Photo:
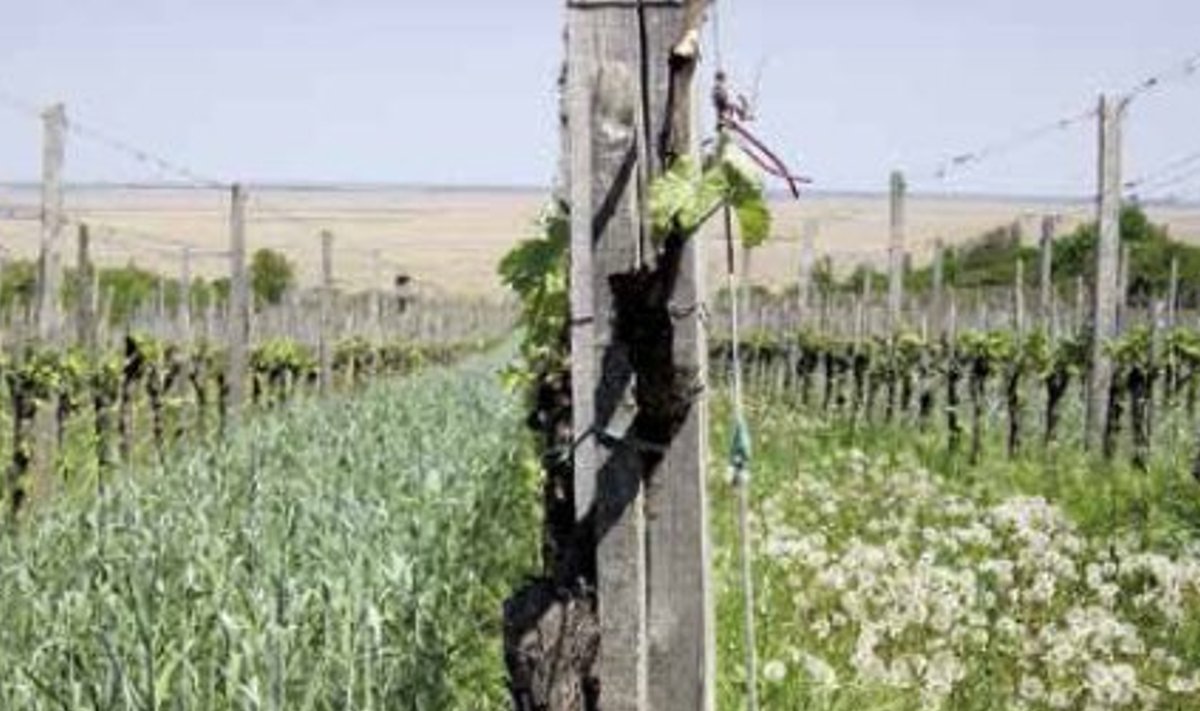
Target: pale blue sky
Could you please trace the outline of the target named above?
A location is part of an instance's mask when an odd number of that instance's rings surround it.
[[[545,185],[554,161],[554,82],[561,55],[561,0],[345,0],[5,0],[0,28],[0,89],[39,103],[62,99],[72,116],[221,179]],[[909,0],[721,0],[723,46],[734,76],[749,87],[761,70],[760,131],[826,189],[880,189],[893,166],[910,169],[918,188],[1029,194],[1084,194],[1094,185],[1094,127],[1077,128],[963,173],[945,185],[918,182],[945,157],[1088,108],[1101,90],[1118,90],[1200,52],[1200,2],[1193,0]],[[1127,133],[1128,178],[1200,149],[1200,75],[1143,98],[1133,108]],[[35,121],[0,107],[0,180],[37,176],[39,128]],[[160,176],[118,154],[74,140],[67,172],[75,180],[153,180]],[[1200,176],[1182,187],[1200,194]]]

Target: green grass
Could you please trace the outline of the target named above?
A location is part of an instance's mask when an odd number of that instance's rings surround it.
[[[1155,443],[1160,448],[1148,472],[1099,463],[1074,446],[1030,447],[1016,460],[1008,460],[994,432],[979,466],[947,454],[943,436],[906,425],[852,427],[798,406],[787,395],[752,394],[748,404],[755,445],[752,490],[761,690],[765,709],[1051,709],[1051,691],[1065,707],[1200,709],[1200,693],[1179,687],[1200,679],[1200,652],[1200,486],[1190,479],[1186,423],[1164,423]],[[724,476],[729,403],[716,402],[712,472],[720,650],[719,709],[743,709],[741,604],[733,494]],[[1095,635],[1068,646],[1071,636],[1115,620],[1137,631],[1128,649],[1091,649]],[[1036,648],[1038,638],[1089,653],[1057,667],[1049,648]],[[914,599],[934,610],[945,605],[949,628],[912,611]],[[1015,581],[1004,584],[988,571],[997,560],[1015,562]],[[881,621],[885,629],[870,655],[861,655],[865,630]],[[1039,573],[1053,578],[1053,591],[1045,601],[1031,602]],[[937,654],[951,682],[944,690],[929,678]],[[837,684],[821,683],[825,664],[837,676]],[[1119,685],[1128,668],[1136,674],[1136,685]],[[1168,573],[1184,581],[1175,599]],[[1020,632],[1013,638],[1000,631],[1014,621]],[[1141,695],[1123,705],[1128,688]],[[872,659],[882,659],[883,669],[871,670]],[[1112,693],[1103,704],[1092,695]]]
[[[495,358],[373,387],[353,398],[306,402],[255,419],[228,445],[173,452],[163,467],[118,477],[105,495],[66,494],[43,506],[20,530],[0,538],[0,709],[492,709],[507,705],[499,641],[500,601],[537,559],[537,494],[535,473],[527,467],[519,403],[499,388]]]

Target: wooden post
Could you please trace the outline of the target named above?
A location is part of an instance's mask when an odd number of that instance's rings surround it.
[[[383,344],[383,327],[382,323],[383,309],[383,288],[384,277],[382,255],[380,250],[376,249],[372,251],[372,262],[373,285],[369,292],[369,320],[370,338],[378,345]]]
[[[62,170],[64,161],[66,120],[65,109],[62,104],[54,104],[43,113],[43,140],[40,249],[38,291],[38,337],[44,341],[56,341],[61,337],[62,319],[60,308],[60,292],[62,268],[61,232],[65,221],[63,211]]]
[[[1174,329],[1177,325],[1179,301],[1179,261],[1177,256],[1173,256],[1171,262],[1168,289],[1166,320],[1168,329]]]
[[[694,387],[703,388],[705,340],[700,320],[704,295],[698,235],[661,253],[650,254],[640,199],[647,181],[664,169],[663,143],[675,155],[693,152],[690,124],[692,56],[670,54],[704,9],[699,2],[614,3],[609,0],[569,0],[567,88],[571,241],[572,380],[576,447],[574,452],[576,517],[595,522],[598,608],[601,636],[597,673],[600,683],[600,707],[607,711],[709,711],[714,704],[714,627],[708,579],[709,557],[705,494],[706,414],[703,397],[692,403],[660,455],[648,457],[630,439],[645,435],[642,424],[656,413],[638,411],[631,348],[618,324],[616,283],[630,283],[639,272],[646,278],[662,278],[664,265],[677,258],[677,270],[666,311],[670,320],[672,370],[677,377],[694,371]],[[638,391],[665,386],[646,375],[637,384]]]
[[[940,238],[935,241],[932,270],[931,307],[932,318],[935,329],[935,333],[939,338],[946,333],[945,293],[945,250],[943,242]]]
[[[245,216],[246,195],[241,185],[235,183],[231,190],[230,217],[230,268],[231,282],[229,319],[227,323],[228,345],[229,423],[235,427],[239,424],[246,393],[245,383],[248,364],[249,314],[249,291],[247,278],[246,255]]]
[[[1100,160],[1098,182],[1099,195],[1098,204],[1099,239],[1092,316],[1093,347],[1087,407],[1087,444],[1090,449],[1098,449],[1107,424],[1109,388],[1112,376],[1112,363],[1107,348],[1108,342],[1117,335],[1118,315],[1118,269],[1120,236],[1119,231],[1121,200],[1121,118],[1124,102],[1102,95],[1099,108],[1099,150]]]
[[[192,301],[191,297],[192,275],[191,263],[192,257],[191,247],[182,247],[180,269],[179,302],[177,316],[179,344],[190,344],[192,332]]]
[[[1023,259],[1018,255],[1016,259],[1013,292],[1013,324],[1016,335],[1020,338],[1025,332],[1025,284]]]
[[[889,277],[888,309],[887,316],[887,334],[890,338],[899,327],[903,300],[903,280],[905,245],[905,207],[906,183],[903,174],[899,171],[893,171],[890,180],[890,222],[889,261],[888,265]]]
[[[84,224],[80,224],[78,230],[76,274],[76,344],[88,354],[95,352],[97,339],[94,286],[94,266],[90,257],[90,241],[88,227]]]
[[[1080,275],[1075,278],[1075,293],[1074,324],[1074,329],[1079,336],[1087,330],[1089,317],[1087,304],[1088,294],[1087,286],[1083,276]]]
[[[871,335],[871,325],[872,280],[869,273],[864,277],[860,292],[856,315],[855,341],[860,344]]]
[[[331,231],[323,231],[320,236],[321,242],[321,259],[322,279],[320,291],[320,316],[318,340],[320,371],[320,391],[323,397],[331,393],[332,386],[332,347],[331,340],[333,285],[333,262],[332,253],[334,236]]]
[[[815,245],[819,224],[816,219],[807,219],[803,224],[799,280],[798,289],[799,324],[804,328],[811,328],[810,320],[813,307],[813,272],[815,253]]]
[[[1050,323],[1052,311],[1053,287],[1052,275],[1053,265],[1053,242],[1057,219],[1053,216],[1048,215],[1043,217],[1041,225],[1041,233],[1039,245],[1040,259],[1038,318],[1041,327],[1046,328]]]
[[[1119,335],[1125,331],[1128,326],[1129,282],[1131,252],[1129,243],[1122,243],[1119,252],[1117,292],[1117,319],[1116,334]]]

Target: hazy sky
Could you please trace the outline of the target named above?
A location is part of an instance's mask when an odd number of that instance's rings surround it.
[[[562,0],[343,0],[4,0],[0,36],[0,90],[40,104],[62,99],[81,121],[222,179],[507,184],[546,184],[554,161],[554,83],[561,52]],[[721,0],[723,51],[736,79],[749,88],[760,74],[760,132],[826,189],[880,189],[893,166],[909,169],[916,188],[1032,194],[1084,194],[1094,186],[1095,128],[1088,125],[1054,136],[960,174],[944,185],[921,180],[943,159],[1089,108],[1102,90],[1121,90],[1200,51],[1200,1],[1148,0],[1133,4],[1110,0]],[[1127,178],[1200,150],[1200,79],[1198,75],[1143,98],[1132,108],[1126,153]],[[40,128],[36,121],[0,105],[0,179],[32,178],[38,174]],[[72,138],[67,175],[76,180],[153,180],[163,176],[117,153]],[[1180,187],[1200,195],[1200,176]]]

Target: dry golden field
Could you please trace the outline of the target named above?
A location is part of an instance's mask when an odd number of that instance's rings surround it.
[[[282,249],[298,263],[301,281],[312,284],[319,268],[319,233],[326,228],[336,234],[335,267],[339,282],[349,288],[381,285],[398,273],[406,273],[430,289],[465,295],[501,295],[494,268],[501,255],[516,241],[530,234],[546,193],[530,189],[363,188],[355,189],[251,187],[248,217],[248,247]],[[228,195],[212,190],[79,187],[67,191],[67,211],[71,219],[91,223],[96,261],[107,264],[133,262],[144,267],[178,273],[183,244],[196,248],[193,272],[210,276],[226,273],[228,263],[219,252],[227,247]],[[886,252],[888,219],[886,195],[813,194],[798,203],[778,200],[776,206],[776,240],[753,255],[751,269],[754,281],[776,287],[785,286],[798,270],[802,224],[810,218],[820,221],[817,254],[828,253],[844,266],[863,260],[882,261]],[[1064,230],[1089,217],[1093,209],[1087,202],[963,197],[917,196],[908,203],[908,243],[918,260],[927,255],[935,238],[951,243],[968,239],[994,226],[1023,220],[1025,239],[1036,239],[1042,214],[1062,214]],[[0,188],[0,245],[15,256],[32,256],[38,240],[37,192],[26,188]],[[1169,224],[1175,236],[1200,244],[1200,206],[1154,206],[1149,211],[1155,219]],[[710,269],[720,270],[724,252],[717,244],[710,246]],[[74,259],[74,226],[67,230],[65,259]]]

